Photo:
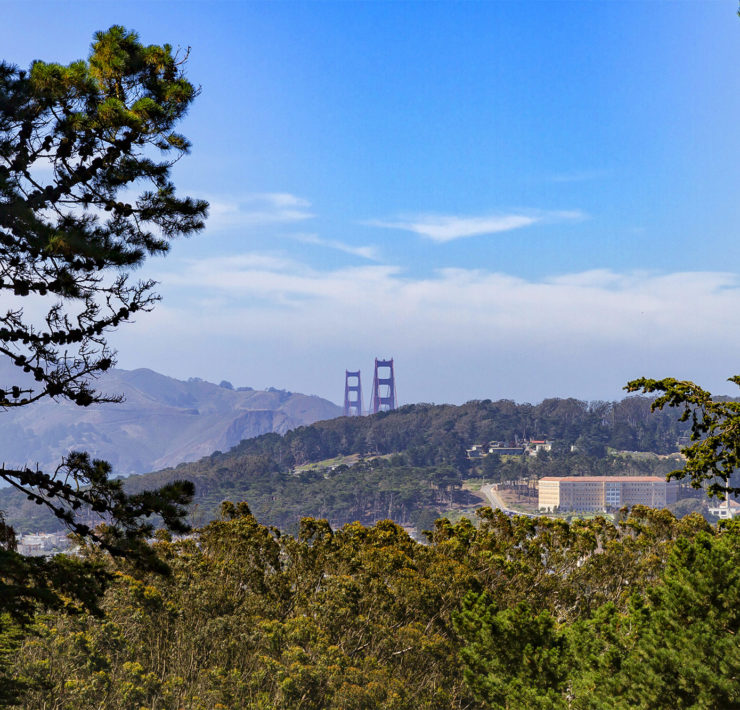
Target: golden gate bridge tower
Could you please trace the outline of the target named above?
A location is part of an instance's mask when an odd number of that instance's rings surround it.
[[[345,370],[345,387],[344,410],[344,416],[363,416],[363,404],[361,384],[360,370],[354,372]]]
[[[393,359],[388,360],[384,360],[376,358],[373,385],[371,407],[371,413],[394,410],[396,407],[396,393],[393,363]]]

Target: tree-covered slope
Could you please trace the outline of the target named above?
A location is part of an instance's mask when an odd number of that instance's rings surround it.
[[[674,464],[668,460],[657,472],[654,462],[606,456],[607,447],[665,453],[677,450],[677,438],[686,433],[688,425],[679,421],[672,412],[650,413],[650,398],[632,396],[620,402],[590,404],[573,399],[544,401],[536,406],[508,401],[474,401],[460,406],[419,404],[368,417],[337,418],[294,429],[282,435],[267,434],[243,441],[234,448],[154,473],[128,478],[125,485],[132,493],[180,479],[192,480],[197,488],[192,520],[197,525],[216,517],[221,500],[245,500],[264,522],[293,531],[302,516],[323,517],[338,525],[357,520],[367,525],[388,517],[423,530],[435,517],[453,508],[475,505],[477,499],[461,487],[465,479],[482,475],[493,481],[561,474],[666,473]],[[465,452],[473,443],[494,440],[507,442],[541,436],[555,441],[551,454],[501,459],[491,456],[480,463],[470,462]],[[42,529],[52,524],[33,503],[7,492],[0,492],[0,508],[7,511],[9,520],[21,530]]]
[[[575,400],[546,400],[539,405],[517,404],[510,401],[474,401],[461,406],[417,404],[369,417],[338,418],[291,430],[282,436],[271,434],[244,441],[230,451],[145,476],[133,477],[126,482],[132,492],[182,477],[196,483],[196,523],[214,518],[222,499],[246,500],[262,520],[285,529],[294,529],[302,516],[326,517],[337,525],[356,520],[369,524],[385,517],[420,528],[448,509],[477,502],[462,486],[463,479],[480,475],[501,479],[572,473],[647,473],[650,463],[605,456],[607,447],[669,453],[677,450],[676,439],[687,431],[672,413],[650,414],[650,398],[631,397],[621,402],[589,404]],[[488,469],[466,459],[466,449],[475,442],[520,440],[530,437],[545,437],[556,442],[552,454],[514,458],[502,462],[494,456],[487,459]],[[660,472],[665,474],[672,465],[669,461]],[[344,457],[361,456],[358,462]],[[498,471],[488,470],[498,463]]]

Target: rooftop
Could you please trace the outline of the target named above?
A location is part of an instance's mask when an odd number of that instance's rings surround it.
[[[571,476],[565,477],[547,476],[540,479],[540,481],[553,482],[557,481],[578,482],[666,482],[665,478],[657,476]]]

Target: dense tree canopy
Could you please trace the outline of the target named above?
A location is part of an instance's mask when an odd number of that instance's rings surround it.
[[[416,542],[389,520],[367,528],[354,522],[334,530],[326,521],[304,518],[295,538],[259,523],[246,505],[226,503],[221,518],[197,532],[197,538],[174,541],[162,536],[153,549],[173,569],[169,577],[153,575],[119,560],[109,562],[118,572],[102,603],[107,616],[50,614],[38,617],[35,636],[0,638],[9,650],[9,670],[26,684],[15,708],[101,708],[230,708],[326,710],[398,710],[606,708],[728,708],[740,705],[738,626],[740,530],[735,524],[717,530],[695,515],[679,521],[667,512],[638,508],[616,526],[602,518],[571,523],[546,519],[512,519],[489,509],[480,510],[477,522],[438,520],[426,545]]]

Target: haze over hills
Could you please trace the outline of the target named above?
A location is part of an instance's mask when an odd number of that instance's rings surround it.
[[[85,450],[112,463],[114,474],[123,475],[152,471],[187,461],[194,461],[217,450],[228,450],[243,439],[271,432],[283,433],[295,427],[338,416],[342,412],[339,407],[325,399],[271,388],[266,391],[244,388],[232,389],[228,382],[220,385],[194,378],[184,382],[147,369],[127,370],[113,369],[98,381],[97,388],[104,393],[124,395],[126,401],[116,404],[103,404],[82,408],[68,402],[41,401],[32,406],[4,412],[0,429],[0,448],[3,462],[8,466],[28,465],[51,471],[70,450]]]

